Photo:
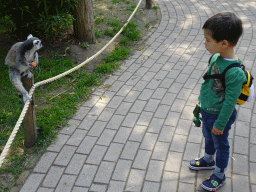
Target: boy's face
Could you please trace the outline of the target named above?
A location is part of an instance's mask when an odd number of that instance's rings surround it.
[[[208,29],[204,29],[205,44],[205,48],[212,54],[216,53],[220,53],[222,46],[222,42],[218,42],[214,39],[212,38],[212,34],[210,30]]]

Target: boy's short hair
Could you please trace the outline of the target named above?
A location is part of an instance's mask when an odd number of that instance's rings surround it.
[[[207,29],[211,31],[212,35],[212,38],[218,42],[223,41],[221,40],[226,40],[233,46],[235,46],[237,43],[243,31],[242,22],[236,15],[230,12],[225,12],[223,13],[219,13],[213,16],[206,21],[203,26],[203,29]]]

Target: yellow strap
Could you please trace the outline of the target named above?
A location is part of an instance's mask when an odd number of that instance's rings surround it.
[[[249,86],[250,84],[251,78],[250,73],[246,70],[248,76],[248,80],[246,86]]]

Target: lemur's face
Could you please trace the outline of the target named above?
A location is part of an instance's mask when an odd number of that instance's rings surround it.
[[[35,49],[38,50],[41,48],[42,48],[42,44],[40,40],[34,40],[33,43]]]

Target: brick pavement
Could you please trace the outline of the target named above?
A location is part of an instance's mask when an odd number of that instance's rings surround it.
[[[59,133],[57,141],[48,148],[35,167],[23,186],[20,192],[47,192],[56,191],[65,192],[106,191],[110,192],[133,191],[153,192],[157,191],[186,192],[203,191],[200,185],[204,178],[210,175],[212,171],[191,171],[188,167],[188,162],[192,159],[203,155],[203,140],[201,128],[195,127],[192,122],[192,113],[199,94],[200,85],[202,81],[201,75],[205,72],[210,54],[204,48],[204,37],[201,28],[206,19],[219,12],[228,11],[235,12],[243,20],[244,32],[235,50],[238,56],[256,78],[256,63],[254,62],[256,54],[256,3],[248,0],[199,0],[155,0],[161,11],[162,19],[158,27],[146,41],[146,46],[144,50],[137,51],[124,62],[120,70],[104,82],[93,94],[92,98],[83,105],[67,126]],[[218,191],[233,192],[256,192],[256,115],[255,100],[238,108],[238,117],[229,136],[231,148],[230,161],[226,176],[228,182]]]

